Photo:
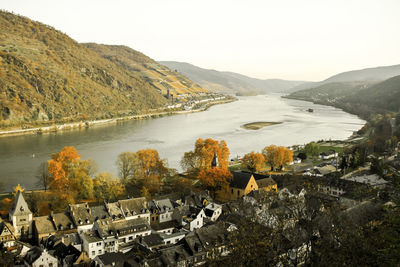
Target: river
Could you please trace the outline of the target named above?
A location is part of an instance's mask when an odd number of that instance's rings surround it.
[[[330,106],[324,106],[302,101],[282,98],[278,95],[238,97],[239,100],[232,103],[214,106],[203,112],[178,115],[138,121],[134,120],[84,129],[60,132],[53,134],[17,136],[0,138],[0,180],[3,184],[5,190],[9,190],[18,183],[29,189],[37,188],[35,176],[41,163],[49,159],[52,153],[58,152],[65,146],[74,146],[84,159],[93,159],[98,163],[99,171],[107,171],[117,175],[115,161],[120,153],[126,151],[136,151],[140,149],[149,148],[157,149],[161,157],[168,159],[169,166],[180,170],[179,162],[185,152],[193,149],[196,138],[211,138],[226,141],[231,153],[231,157],[242,155],[251,151],[260,151],[264,147],[271,144],[286,146],[296,144],[302,144],[323,139],[345,139],[363,126],[365,122],[356,116]],[[282,122],[283,123],[256,130],[247,130],[240,127],[244,124],[258,121]],[[307,108],[312,108],[314,112],[307,112]]]

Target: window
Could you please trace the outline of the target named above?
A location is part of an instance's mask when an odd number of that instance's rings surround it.
[[[234,190],[232,188],[231,190],[231,194],[234,194]]]
[[[102,252],[102,250],[98,250],[98,254],[101,254]]]
[[[240,196],[240,190],[237,190],[237,195]]]
[[[95,251],[92,251],[92,256],[96,255],[95,254]]]
[[[197,221],[197,225],[199,225],[199,221]]]
[[[49,263],[49,267],[52,267],[53,265],[53,263]]]

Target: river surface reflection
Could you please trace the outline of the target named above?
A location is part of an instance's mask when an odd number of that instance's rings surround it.
[[[201,138],[225,139],[233,157],[253,151],[259,151],[264,147],[271,144],[282,145],[302,144],[323,139],[346,139],[355,131],[361,128],[365,122],[356,116],[332,107],[319,105],[308,102],[281,98],[277,95],[262,96],[240,97],[238,101],[232,103],[214,106],[204,112],[178,115],[160,118],[137,121],[131,121],[79,130],[60,132],[56,134],[32,135],[0,138],[0,180],[4,183],[5,190],[9,190],[18,183],[29,189],[36,188],[35,175],[41,163],[49,159],[52,153],[58,152],[65,146],[74,146],[84,159],[92,158],[99,164],[99,171],[107,171],[117,175],[115,161],[120,153],[126,151],[136,151],[140,149],[149,148],[157,149],[161,157],[168,159],[169,167],[180,169],[179,162],[185,152],[193,149],[195,140]],[[241,128],[243,124],[258,121],[272,121],[283,123],[256,130],[248,130]],[[306,112],[311,107],[315,112]]]

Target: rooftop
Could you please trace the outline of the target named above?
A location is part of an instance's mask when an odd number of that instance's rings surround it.
[[[250,180],[253,175],[251,173],[243,172],[232,172],[233,177],[230,184],[230,187],[242,189],[245,189],[248,184]]]

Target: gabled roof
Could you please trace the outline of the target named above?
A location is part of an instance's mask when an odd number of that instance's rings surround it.
[[[148,212],[147,207],[147,200],[143,197],[138,197],[140,198],[136,198],[121,200],[118,201],[120,208],[123,212],[125,216],[129,216]]]
[[[71,204],[69,205],[71,217],[72,217],[76,226],[83,225],[93,224],[93,220],[91,215],[91,211],[88,204],[86,203],[81,203],[79,204]]]
[[[139,219],[127,220],[123,219],[123,220],[114,221],[110,219],[101,219],[97,221],[98,231],[101,236],[102,237],[117,236],[115,235],[121,236],[129,234],[135,232],[139,232],[149,230],[150,228],[146,219],[142,218],[137,218]]]
[[[111,203],[106,203],[106,207],[109,214],[113,219],[115,219],[119,218],[119,219],[123,218],[123,213],[119,205],[119,202],[115,202]]]
[[[96,206],[90,207],[91,213],[91,217],[93,221],[95,221],[99,219],[103,219],[109,217],[107,210],[104,205],[98,205],[100,206]]]
[[[11,216],[15,216],[22,215],[32,214],[25,200],[21,191],[18,191],[12,207],[9,213]]]
[[[196,229],[195,232],[197,235],[202,244],[205,248],[210,247],[214,247],[218,244],[222,244],[227,242],[227,231],[224,223],[217,223],[198,229]]]
[[[251,173],[241,172],[232,172],[233,177],[230,183],[230,187],[242,189],[245,189],[248,184],[250,180],[253,176]]]
[[[164,245],[164,241],[161,237],[159,233],[152,233],[152,234],[145,236],[142,239],[142,243],[146,245],[150,248],[152,247]]]
[[[0,236],[4,236],[13,235],[14,229],[14,227],[10,224],[6,222],[2,221],[0,221]]]
[[[38,234],[48,234],[56,231],[56,229],[54,226],[52,221],[49,216],[43,216],[39,217],[36,217],[32,220],[34,220],[34,224]]]
[[[63,213],[55,213],[51,214],[51,216],[53,219],[53,221],[57,230],[64,230],[73,229],[74,227],[74,225],[72,219],[66,213],[62,212]]]
[[[276,183],[271,177],[267,177],[267,178],[256,180],[256,182],[259,188],[272,186],[277,184]]]
[[[101,266],[111,266],[122,267],[124,266],[124,262],[126,259],[126,257],[124,253],[120,252],[114,252],[110,253],[106,253],[102,255],[97,256],[97,261],[100,261],[103,265]]]

